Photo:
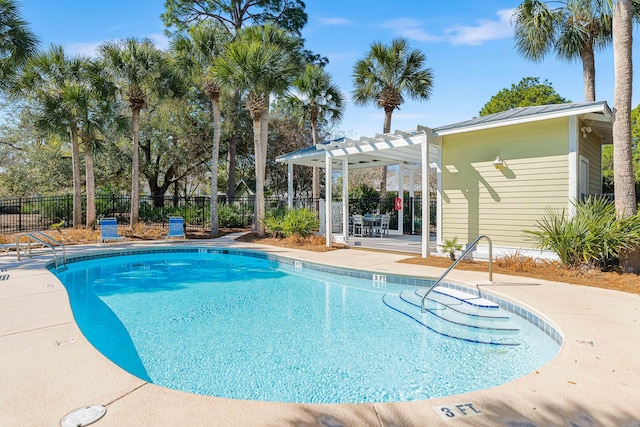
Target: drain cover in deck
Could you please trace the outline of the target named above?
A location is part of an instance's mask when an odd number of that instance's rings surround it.
[[[86,426],[95,422],[102,418],[106,412],[106,407],[99,405],[93,405],[77,409],[65,416],[61,421],[61,427],[81,427]]]

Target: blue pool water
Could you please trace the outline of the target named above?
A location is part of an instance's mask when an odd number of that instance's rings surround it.
[[[84,335],[103,354],[127,371],[154,384],[194,393],[241,399],[311,403],[347,403],[417,400],[455,394],[495,386],[525,375],[551,360],[560,347],[536,326],[510,313],[505,325],[517,327],[518,331],[507,338],[518,345],[479,344],[438,334],[386,305],[382,299],[396,298],[400,292],[414,292],[417,287],[327,274],[261,257],[234,253],[177,251],[121,256],[70,262],[67,270],[56,274],[67,289],[75,318]],[[429,318],[426,325],[436,323]]]

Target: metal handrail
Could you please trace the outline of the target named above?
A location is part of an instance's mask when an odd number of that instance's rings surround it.
[[[444,278],[464,257],[467,253],[473,249],[480,239],[486,238],[489,243],[489,282],[493,282],[492,273],[492,241],[488,236],[484,235],[480,235],[464,250],[458,259],[454,261],[450,267],[446,270],[434,284],[429,287],[421,301],[421,312],[424,313],[425,311],[425,301],[430,292],[437,286],[439,285]]]
[[[32,240],[36,241],[44,246],[52,249],[54,256],[54,263],[57,272],[59,266],[57,252],[55,247],[53,244],[57,245],[61,247],[63,252],[63,265],[66,264],[66,249],[64,245],[60,242],[53,238],[45,234],[40,231],[36,231],[31,233],[23,233],[19,234],[16,238],[16,252],[18,261],[20,261],[20,238],[26,236],[27,238],[27,251],[30,257],[31,253],[31,244]],[[36,234],[43,237],[45,239],[39,238]],[[45,241],[49,239],[49,242]]]

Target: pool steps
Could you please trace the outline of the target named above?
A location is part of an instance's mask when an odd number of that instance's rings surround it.
[[[514,340],[514,336],[519,332],[518,328],[510,327],[509,318],[497,305],[489,301],[447,288],[441,288],[429,294],[425,301],[425,312],[421,313],[421,305],[425,290],[421,289],[415,292],[404,291],[399,294],[385,294],[382,299],[383,303],[393,310],[410,318],[430,330],[444,336],[470,342],[503,346],[516,346],[520,344]]]

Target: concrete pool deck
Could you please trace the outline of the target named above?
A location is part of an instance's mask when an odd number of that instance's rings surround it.
[[[123,371],[95,350],[82,335],[74,320],[64,286],[43,267],[52,260],[51,251],[40,251],[37,256],[18,262],[13,252],[0,258],[0,426],[57,426],[65,415],[78,408],[94,404],[104,405],[108,412],[94,426],[254,426],[329,427],[348,426],[411,427],[439,425],[450,426],[640,426],[640,295],[513,276],[494,275],[494,283],[481,288],[503,298],[517,300],[524,306],[541,314],[559,329],[565,339],[561,351],[551,362],[529,375],[500,386],[469,393],[422,401],[395,403],[318,405],[234,400],[189,394],[150,384]],[[409,255],[353,250],[341,250],[317,253],[284,248],[235,242],[230,238],[170,244],[173,245],[216,246],[257,249],[278,255],[324,264],[392,274],[438,277],[443,269],[396,263]],[[67,246],[67,256],[150,246],[166,246],[163,242],[118,244],[106,247],[95,245]],[[453,270],[446,280],[464,284],[487,283],[487,274]]]

